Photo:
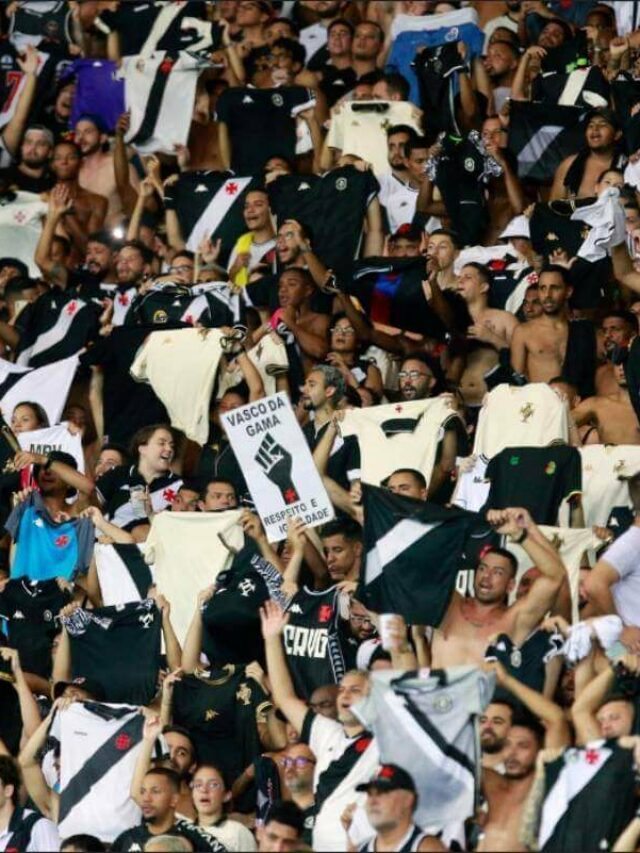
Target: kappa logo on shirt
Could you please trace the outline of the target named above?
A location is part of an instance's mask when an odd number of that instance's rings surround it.
[[[16,620],[22,619],[23,620],[26,618],[21,610],[16,610],[12,618]]]
[[[245,95],[242,101],[243,104],[250,103],[254,103],[253,97],[252,99],[250,95]]]
[[[301,614],[302,614],[302,609],[299,604],[295,603],[288,608],[288,612],[292,613]]]

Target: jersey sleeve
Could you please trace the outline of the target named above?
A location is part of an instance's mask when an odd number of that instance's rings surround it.
[[[96,490],[104,505],[109,504],[121,484],[122,474],[123,470],[122,467],[116,467],[104,473],[96,482]]]
[[[576,448],[573,448],[569,458],[566,470],[566,480],[564,490],[565,492],[564,497],[569,498],[574,495],[578,495],[582,494],[582,467],[580,454]]]
[[[290,109],[291,116],[294,117],[300,113],[315,106],[316,102],[315,96],[312,90],[301,86],[290,87],[288,94],[288,105]]]
[[[5,524],[5,528],[9,533],[13,541],[17,543],[18,541],[18,534],[21,520],[28,506],[30,506],[30,501],[28,500],[22,502],[14,508]]]
[[[621,579],[634,573],[637,569],[637,552],[640,536],[634,535],[630,535],[635,528],[630,528],[630,530],[614,542],[605,552],[602,556],[603,560],[611,565],[616,571]]]

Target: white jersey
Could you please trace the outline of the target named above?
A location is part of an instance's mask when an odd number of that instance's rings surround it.
[[[357,156],[372,164],[373,170],[376,175],[390,172],[390,167],[388,162],[386,128],[392,125],[403,124],[411,127],[420,135],[421,111],[409,101],[382,101],[362,102],[346,102],[332,117],[326,142],[328,147],[336,149],[345,154]]]
[[[558,552],[567,572],[572,602],[572,621],[575,623],[579,621],[578,603],[579,599],[579,572],[585,552],[602,544],[590,528],[566,528],[541,525],[539,528],[546,538],[550,540]],[[516,588],[522,576],[533,564],[532,560],[522,547],[506,541],[504,546],[513,553],[518,562],[518,568],[514,590]]]
[[[289,368],[289,362],[284,341],[274,332],[262,338],[257,345],[247,351],[247,355],[258,371],[262,380],[266,397],[277,393],[276,381],[277,376],[287,372]],[[226,372],[220,376],[218,384],[218,400],[222,397],[227,390],[243,380],[242,372],[234,360]]]
[[[482,456],[476,458],[472,457],[467,459],[457,460],[459,471],[455,488],[451,503],[464,509],[475,512],[479,511],[485,504],[489,494],[491,483],[485,476],[489,460]]]
[[[158,331],[150,334],[129,370],[135,379],[148,382],[167,409],[173,426],[183,431],[188,437],[202,446],[207,442],[209,433],[209,411],[211,396],[222,352],[220,341],[222,334],[219,329],[207,329],[205,334],[199,329],[183,329],[175,331]]]
[[[568,414],[565,404],[549,386],[543,383],[531,383],[521,387],[500,384],[486,395],[479,415],[473,451],[475,456],[484,455],[488,460],[507,447],[543,447],[555,442],[568,444],[569,430]]]
[[[186,512],[182,513],[162,512],[154,516],[149,534],[144,547],[145,559],[154,565],[154,577],[158,589],[171,603],[171,620],[179,642],[183,643],[197,604],[197,596],[200,591],[213,583],[220,572],[229,567],[233,555],[231,549],[239,551],[244,544],[244,534],[239,524],[241,509],[207,513]],[[182,567],[183,571],[176,571],[176,567]]]
[[[56,714],[49,734],[60,741],[60,808],[58,826],[62,838],[81,833],[93,834],[106,842],[112,842],[119,834],[141,822],[141,811],[128,794],[141,743],[144,718],[137,708],[126,705],[75,702],[70,706]]]
[[[435,462],[438,444],[443,437],[445,424],[458,416],[450,407],[446,399],[438,397],[431,399],[347,410],[342,425],[342,436],[355,435],[359,443],[361,459],[361,481],[377,486],[398,468],[411,468],[422,472],[428,484]]]
[[[639,617],[640,609],[640,564],[638,557],[640,546],[640,527],[633,525],[618,538],[604,553],[601,558],[612,566],[619,575],[619,579],[611,588],[612,595],[615,603],[617,612],[624,624],[637,626],[640,621]]]
[[[628,477],[640,471],[640,446],[630,445],[588,445],[579,449],[582,463],[584,525],[606,526],[613,508],[631,508],[631,503],[627,481],[618,479],[620,476]]]
[[[411,224],[415,213],[419,190],[397,178],[392,172],[377,176],[380,186],[379,201],[385,208],[389,224],[389,230],[393,234],[404,224]]]
[[[35,453],[46,455],[52,451],[60,451],[70,454],[76,461],[80,472],[84,473],[85,467],[81,436],[77,433],[70,432],[66,421],[55,426],[37,430],[20,433],[16,436],[22,449]]]
[[[42,228],[42,221],[47,212],[47,205],[36,193],[17,191],[13,200],[0,199],[0,256],[14,257],[24,262],[29,267],[29,274],[33,277],[40,277],[40,271],[34,260],[35,253]],[[7,168],[11,163],[12,159],[2,140],[0,144],[0,168]]]
[[[130,113],[130,127],[125,140],[142,153],[154,153],[161,151],[167,154],[175,154],[175,146],[187,144],[191,122],[197,82],[204,63],[186,51],[181,51],[177,59],[171,58],[166,51],[157,51],[146,57],[132,56],[122,58],[121,73],[125,81],[125,106]]]

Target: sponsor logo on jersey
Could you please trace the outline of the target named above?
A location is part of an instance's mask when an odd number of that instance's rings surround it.
[[[286,625],[284,632],[284,643],[287,654],[293,657],[298,657],[322,659],[326,658],[326,651],[328,640],[328,633],[327,629],[321,628],[309,628],[302,626],[298,626]]]

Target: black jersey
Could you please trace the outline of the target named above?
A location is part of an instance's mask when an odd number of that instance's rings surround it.
[[[51,654],[54,639],[60,628],[58,613],[70,601],[70,593],[61,590],[56,581],[30,581],[26,578],[10,579],[0,594],[0,618],[9,645],[18,650],[22,668],[26,672],[32,672],[44,678],[50,678],[52,665]]]
[[[167,423],[169,419],[165,408],[149,384],[136,382],[130,374],[130,368],[140,347],[153,327],[132,326],[124,327],[120,326],[113,329],[109,336],[98,338],[94,346],[81,356],[81,365],[101,367],[103,375],[104,432],[109,441],[127,444],[139,428],[156,423]]]
[[[227,438],[214,426],[210,435],[210,441],[203,446],[198,465],[197,475],[200,482],[204,484],[215,478],[222,478],[232,482],[241,501],[250,499],[248,487],[243,473],[236,456]]]
[[[144,705],[148,704],[156,693],[160,659],[161,615],[153,600],[148,600],[122,605],[98,608],[90,611],[79,609],[63,621],[69,634],[72,669],[72,677],[91,676],[101,684],[108,702],[119,702]]]
[[[206,327],[219,327],[225,325],[233,325],[234,315],[231,309],[229,300],[225,300],[223,296],[211,292],[194,294],[189,287],[170,283],[165,283],[153,287],[143,294],[139,294],[134,297],[125,318],[125,325],[165,326],[170,322],[174,327],[181,323],[187,326],[193,326],[197,322]]]
[[[138,509],[139,504],[131,502],[131,489],[140,486],[148,488],[150,500],[155,513],[165,509],[171,504],[183,482],[179,476],[170,472],[156,478],[148,485],[135,466],[118,466],[104,473],[97,481],[96,487],[105,509],[105,513],[111,522],[120,527],[129,531],[137,526],[150,523],[143,509]]]
[[[20,743],[22,728],[22,720],[18,696],[14,686],[14,677],[11,671],[11,663],[0,658],[0,706],[2,710],[0,714],[0,738],[12,755],[17,755],[20,748]]]
[[[279,224],[290,217],[312,228],[314,250],[328,268],[332,269],[339,275],[346,275],[359,252],[365,216],[370,203],[378,195],[380,188],[378,181],[370,170],[362,171],[353,166],[349,165],[333,169],[321,177],[312,175],[293,175],[281,176],[268,185],[270,204]]]
[[[261,751],[258,724],[266,723],[266,715],[271,706],[271,702],[258,683],[246,675],[245,668],[229,665],[219,669],[215,669],[206,676],[199,674],[185,676],[175,685],[173,700],[173,723],[186,727],[193,738],[200,763],[212,762],[223,771],[229,785],[258,757]]]
[[[459,72],[464,69],[465,61],[460,55],[456,43],[451,42],[426,48],[416,54],[413,64],[418,81],[422,108],[427,119],[428,130],[435,135],[440,132],[459,133],[455,112]]]
[[[484,190],[487,176],[487,160],[481,150],[481,143],[476,132],[472,131],[465,139],[447,134],[441,140],[442,152],[438,157],[435,174],[435,182],[441,194],[444,205],[462,244],[467,245],[475,245],[481,242],[481,238],[486,226],[486,203]]]
[[[324,591],[311,591],[306,586],[298,591],[288,606],[289,621],[284,630],[284,645],[287,661],[297,695],[307,701],[316,688],[329,684],[337,684],[345,672],[345,662],[339,634],[339,591],[335,585]]]
[[[358,76],[353,68],[340,69],[328,64],[321,67],[322,79],[319,86],[325,97],[329,108],[333,107],[343,96],[354,89],[358,81]]]
[[[510,447],[503,450],[489,462],[485,476],[492,484],[487,506],[494,508],[515,505],[534,507],[530,510],[540,524],[556,524],[557,510],[563,500],[574,494],[581,494],[582,480],[580,455],[575,448],[564,445],[553,445],[548,447]]]
[[[343,280],[343,287],[349,294],[357,296],[372,321],[443,340],[446,332],[445,326],[426,300],[423,286],[424,274],[424,258],[391,258],[375,257],[356,262],[352,275]],[[445,293],[445,299],[450,302],[462,324],[466,318],[466,311],[460,305],[460,298],[456,293],[449,296]]]
[[[537,524],[557,525],[558,513],[562,501],[572,496],[582,494],[582,472],[580,455],[576,448],[562,445],[546,447],[510,447],[503,450],[488,463],[485,478],[492,481],[486,505],[486,509],[501,509],[514,506],[522,506],[529,510]]]
[[[352,481],[360,478],[360,451],[357,436],[348,436],[344,438],[338,436],[332,446],[328,462],[327,471],[328,476],[334,480],[348,491]],[[328,428],[329,424],[325,424],[317,432],[313,422],[310,422],[303,427],[303,433],[312,452],[320,441]]]
[[[256,553],[254,544],[250,539],[245,546],[235,557],[230,568],[218,576],[214,593],[207,603],[202,613],[203,629],[203,650],[212,665],[235,664],[248,664],[255,659],[264,664],[264,644],[261,633],[259,609],[268,599],[274,599],[284,607],[287,601],[281,591],[282,577],[276,568]]]
[[[266,162],[273,156],[283,156],[291,160],[295,159],[296,136],[296,114],[315,106],[315,98],[311,90],[298,86],[286,86],[275,89],[257,89],[250,87],[239,87],[229,88],[222,92],[216,104],[217,119],[227,126],[231,140],[231,168],[239,175],[260,175]]]
[[[505,634],[500,635],[487,651],[496,657],[510,674],[519,681],[532,689],[542,693],[544,686],[546,672],[545,665],[545,657],[554,647],[553,641],[558,635],[550,635],[546,631],[538,630],[529,636],[520,647],[515,646],[509,636]]]
[[[177,817],[172,827],[168,830],[162,833],[163,835],[180,836],[190,840],[193,851],[214,851],[214,853],[223,853],[228,849],[213,836],[190,821]],[[110,849],[114,851],[140,851],[145,849],[146,842],[153,837],[146,824],[146,822],[124,832],[115,839]]]

